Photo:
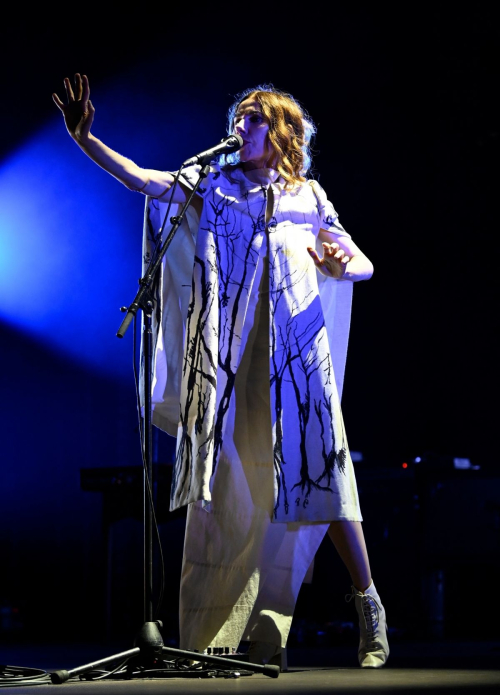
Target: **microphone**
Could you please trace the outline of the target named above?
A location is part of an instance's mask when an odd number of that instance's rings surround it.
[[[243,140],[241,136],[237,134],[234,134],[222,139],[219,144],[192,157],[183,162],[182,167],[190,166],[195,164],[199,164],[203,166],[218,156],[224,154],[229,154],[238,150],[243,146]]]

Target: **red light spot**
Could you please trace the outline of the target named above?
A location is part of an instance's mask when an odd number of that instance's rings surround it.
[[[405,461],[403,464],[402,462],[402,467],[406,469],[408,466],[408,465]]]

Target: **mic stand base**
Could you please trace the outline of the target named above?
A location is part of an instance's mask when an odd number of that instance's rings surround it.
[[[83,676],[118,661],[118,666],[107,674],[100,674],[97,678],[102,680],[110,676],[117,671],[127,667],[125,679],[132,679],[134,671],[158,673],[161,668],[159,664],[163,656],[169,655],[173,658],[190,660],[199,665],[207,664],[217,665],[233,672],[244,670],[254,673],[260,673],[273,678],[278,678],[280,671],[280,666],[255,664],[234,659],[211,655],[202,654],[198,652],[172,648],[164,646],[159,629],[162,625],[160,621],[145,622],[135,640],[133,648],[75,668],[70,670],[57,670],[50,673],[50,679],[53,684],[62,684],[73,678]],[[200,675],[199,666],[190,670],[186,665],[174,672],[176,677]],[[86,680],[94,680],[90,676]]]

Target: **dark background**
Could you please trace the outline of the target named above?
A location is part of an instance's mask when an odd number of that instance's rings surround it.
[[[134,269],[122,275],[122,254],[105,259],[112,281],[124,283],[123,303],[133,300],[139,275],[143,201],[95,168],[69,139],[50,93],[63,95],[62,80],[78,71],[88,74],[97,112],[94,132],[109,145],[146,167],[171,168],[225,136],[225,113],[238,91],[267,81],[299,98],[318,127],[313,169],[339,212],[341,222],[376,266],[372,280],[355,286],[351,334],[342,405],[351,449],[364,455],[356,467],[373,572],[397,636],[450,637],[493,634],[491,613],[470,612],[465,622],[457,618],[455,602],[495,584],[499,566],[500,496],[497,413],[498,279],[499,24],[491,3],[475,3],[463,10],[407,4],[394,11],[379,6],[351,8],[285,10],[274,4],[171,12],[160,4],[103,14],[93,11],[16,10],[2,28],[2,119],[0,155],[5,162],[39,130],[58,123],[62,147],[46,162],[47,170],[66,164],[82,173],[84,206],[120,209],[126,243],[120,252],[136,259]],[[2,412],[0,505],[2,550],[0,580],[1,635],[6,641],[17,639],[132,639],[142,617],[142,486],[127,483],[125,472],[141,466],[132,360],[132,335],[115,346],[122,371],[95,370],[73,356],[52,349],[28,332],[1,320]],[[350,579],[329,546],[321,546],[312,583],[303,587],[290,640],[317,640],[316,623],[330,622],[331,639],[339,638],[338,621],[353,619],[352,608],[343,603]],[[183,514],[170,515],[159,499],[159,517],[166,572],[166,594],[161,610],[166,638],[175,642],[178,578],[182,548]],[[163,497],[173,445],[168,436],[155,432],[155,461],[166,466],[158,493]],[[92,332],[92,311],[99,311],[108,286],[97,286],[88,278],[90,309],[83,327]],[[116,306],[108,331],[112,337],[122,320]],[[473,469],[456,470],[453,459],[468,458]],[[61,206],[72,183],[60,180]],[[31,191],[28,185],[17,192],[29,202]],[[68,224],[82,212],[68,208]],[[82,470],[91,488],[83,489]]]

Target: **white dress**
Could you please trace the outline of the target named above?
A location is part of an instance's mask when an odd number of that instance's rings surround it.
[[[323,278],[317,271],[305,248],[315,245],[320,227],[339,236],[347,236],[321,186],[308,183],[288,192],[274,170],[260,170],[258,183],[247,178],[239,168],[227,174],[215,164],[198,190],[205,200],[200,221],[191,207],[165,256],[156,292],[153,424],[178,437],[170,509],[188,505],[180,600],[181,648],[203,650],[209,647],[237,648],[241,640],[258,640],[285,646],[300,586],[331,520],[361,520],[356,484],[340,407],[350,314],[352,284]],[[147,198],[144,241],[145,264],[149,261],[167,206]],[[200,167],[192,167],[183,172],[183,182],[193,187]]]

